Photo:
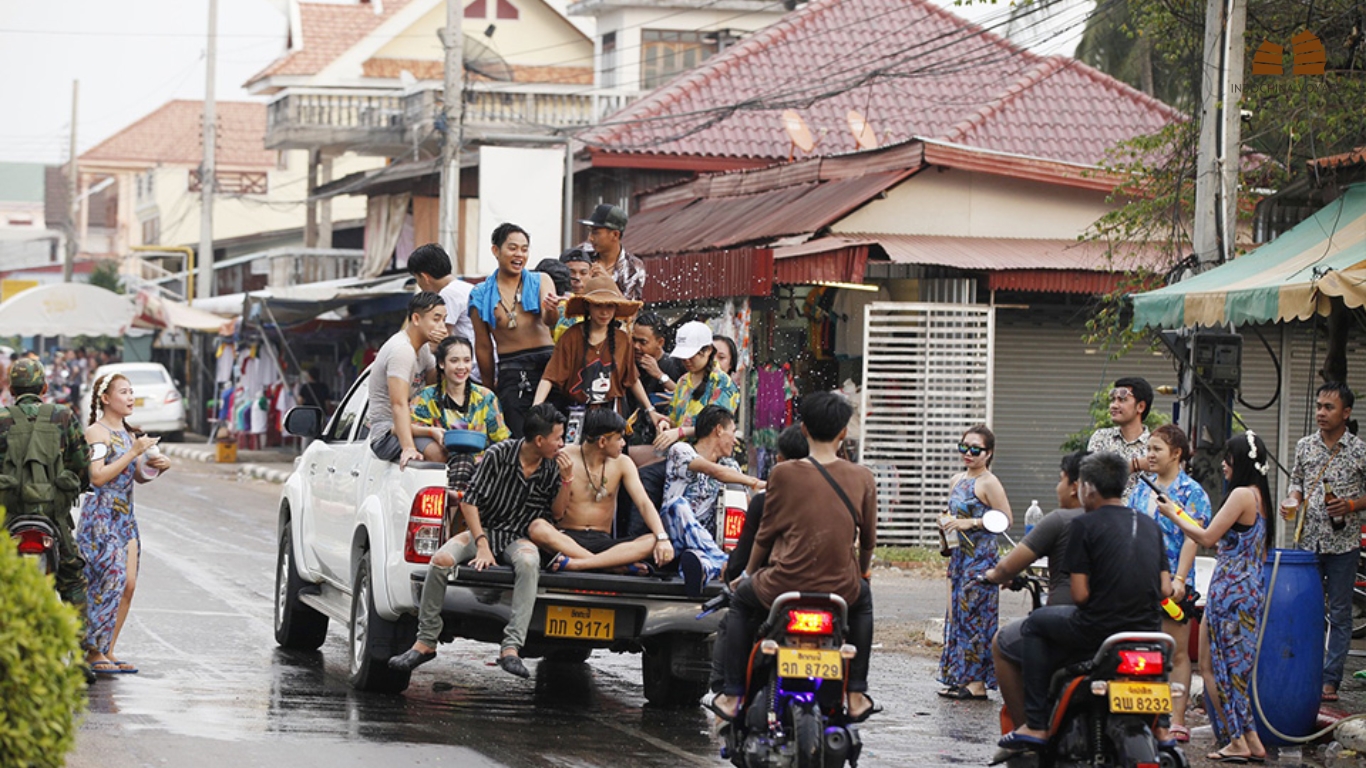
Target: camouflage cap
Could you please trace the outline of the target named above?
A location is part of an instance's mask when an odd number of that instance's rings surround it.
[[[9,372],[11,387],[28,388],[41,387],[45,380],[45,369],[39,360],[28,358],[24,358],[12,363]]]

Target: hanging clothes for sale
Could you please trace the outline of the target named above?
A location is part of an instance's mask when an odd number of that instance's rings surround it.
[[[752,369],[751,386],[754,393],[754,429],[752,444],[755,450],[755,468],[760,478],[766,478],[776,460],[778,434],[792,423],[792,405],[795,395],[795,388],[789,364],[778,365],[761,365]]]

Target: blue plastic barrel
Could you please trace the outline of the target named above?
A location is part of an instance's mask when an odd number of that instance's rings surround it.
[[[1265,594],[1270,606],[1256,668],[1256,694],[1260,694],[1263,717],[1257,716],[1257,730],[1264,744],[1274,746],[1291,746],[1268,731],[1268,723],[1287,736],[1300,737],[1313,732],[1320,703],[1325,634],[1324,595],[1316,553],[1300,550],[1277,549],[1268,554],[1264,575]],[[1273,592],[1270,585],[1274,574],[1276,581]],[[1254,699],[1254,717],[1257,712]]]

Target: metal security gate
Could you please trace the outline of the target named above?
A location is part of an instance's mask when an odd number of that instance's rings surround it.
[[[965,427],[990,421],[992,416],[994,308],[975,305],[877,302],[865,307],[861,463],[869,467],[878,479],[879,515],[878,543],[898,545],[938,544],[936,517],[945,509],[949,479],[963,467],[955,447]]]

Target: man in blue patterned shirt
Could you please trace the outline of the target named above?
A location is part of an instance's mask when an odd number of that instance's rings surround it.
[[[1281,516],[1291,521],[1302,515],[1296,526],[1295,547],[1317,553],[1329,607],[1329,631],[1322,678],[1322,699],[1336,702],[1351,636],[1352,598],[1360,549],[1361,521],[1357,512],[1366,508],[1366,442],[1347,430],[1354,399],[1352,391],[1344,384],[1331,382],[1320,386],[1316,396],[1316,424],[1319,431],[1298,440],[1287,498],[1281,504]],[[1325,504],[1325,489],[1330,489],[1337,499]]]

